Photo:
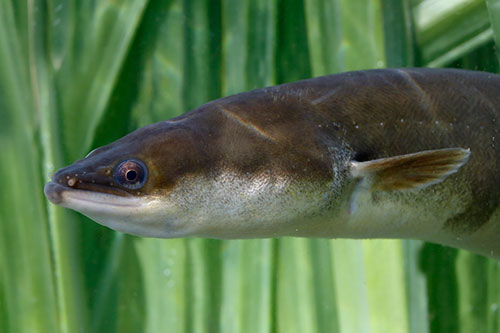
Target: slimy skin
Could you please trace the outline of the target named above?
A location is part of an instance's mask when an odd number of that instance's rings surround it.
[[[144,127],[106,146],[96,149],[85,158],[56,172],[45,188],[46,197],[55,204],[75,210],[112,229],[142,236],[166,238],[192,236],[228,239],[290,236],[336,238],[404,238],[419,239],[465,249],[500,260],[500,183],[498,141],[500,110],[500,76],[479,72],[445,69],[388,69],[352,72],[321,77],[247,92],[215,100],[179,117]]]

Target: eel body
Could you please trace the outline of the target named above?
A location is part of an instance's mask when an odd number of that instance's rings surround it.
[[[247,92],[215,100],[177,118],[146,126],[106,146],[96,149],[83,159],[56,172],[45,188],[45,194],[51,202],[80,212],[108,227],[136,235],[165,238],[191,236],[228,239],[290,236],[339,238],[404,238],[419,239],[464,249],[500,259],[500,178],[499,165],[500,76],[481,72],[445,69],[388,69],[351,72],[321,77]]]

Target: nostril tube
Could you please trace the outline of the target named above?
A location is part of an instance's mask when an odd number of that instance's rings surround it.
[[[69,187],[73,187],[77,182],[77,179],[74,177],[70,178],[67,182],[67,183]]]

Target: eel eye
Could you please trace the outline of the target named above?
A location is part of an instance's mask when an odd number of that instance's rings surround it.
[[[131,159],[120,162],[115,169],[114,176],[117,183],[124,187],[128,189],[138,189],[142,187],[145,183],[147,179],[147,170],[144,164],[140,161]]]

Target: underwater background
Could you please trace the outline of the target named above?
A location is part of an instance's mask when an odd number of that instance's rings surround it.
[[[498,73],[498,55],[495,42],[500,43],[500,0],[85,0],[1,0],[0,11],[0,332],[419,332],[500,332],[500,263],[467,252],[416,241],[382,240],[360,241],[286,238],[258,240],[226,241],[195,239],[145,239],[111,231],[72,211],[50,205],[43,195],[43,187],[51,172],[86,155],[91,149],[108,143],[141,126],[173,117],[215,98],[265,86],[349,70],[390,67],[458,67]]]

